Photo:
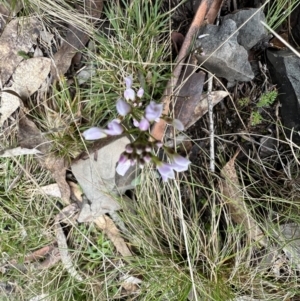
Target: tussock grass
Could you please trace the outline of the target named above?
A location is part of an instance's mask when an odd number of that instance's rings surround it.
[[[299,4],[300,2],[297,0],[279,0],[275,1],[270,1],[268,4],[266,17],[268,25],[274,30],[275,30],[285,22],[289,20],[289,16],[293,11]]]
[[[48,137],[53,143],[53,151],[69,160],[77,156],[85,147],[80,135],[83,130],[93,126],[105,126],[107,122],[116,117],[115,102],[121,97],[124,90],[124,76],[133,75],[135,86],[145,88],[145,100],[159,99],[168,80],[172,69],[170,43],[168,31],[169,14],[161,12],[159,1],[154,4],[147,1],[141,5],[135,1],[128,5],[124,3],[125,7],[121,7],[117,5],[107,5],[104,10],[104,19],[99,21],[101,23],[99,32],[93,34],[93,39],[83,53],[86,66],[92,70],[90,78],[83,84],[79,85],[75,73],[74,83],[70,88],[65,80],[61,79],[59,86],[53,88],[51,94],[43,95],[38,103],[31,103],[31,113],[38,122],[43,132],[49,133]],[[75,19],[81,17],[77,15]]]

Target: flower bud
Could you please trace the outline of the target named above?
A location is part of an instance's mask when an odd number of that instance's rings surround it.
[[[132,84],[133,84],[133,80],[132,76],[129,76],[124,78],[126,87],[127,89],[131,88]]]
[[[127,144],[125,148],[126,153],[131,154],[133,152],[133,148],[131,144]]]
[[[150,125],[149,121],[145,118],[143,118],[140,122],[138,127],[140,127],[138,128],[142,131],[145,131],[149,129]]]
[[[140,98],[142,98],[144,94],[144,89],[143,88],[139,88],[139,90],[137,92],[137,96]]]
[[[174,119],[172,123],[172,124],[174,127],[176,129],[180,131],[183,131],[184,130],[184,126],[180,120],[178,119]]]
[[[128,102],[129,100],[134,101],[135,99],[135,91],[131,88],[127,88],[124,92],[124,97]]]

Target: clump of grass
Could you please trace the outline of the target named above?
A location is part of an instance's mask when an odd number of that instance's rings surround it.
[[[153,99],[160,99],[166,83],[169,78],[171,69],[168,59],[170,56],[170,45],[167,36],[169,15],[160,13],[161,1],[153,2],[145,0],[142,4],[134,0],[131,4],[124,4],[125,8],[115,5],[108,5],[105,10],[105,17],[110,20],[108,25],[109,33],[101,33],[95,36],[96,53],[93,60],[97,71],[97,75],[92,77],[90,86],[83,95],[87,100],[82,114],[89,116],[90,124],[98,124],[114,117],[116,113],[114,107],[117,99],[122,95],[124,88],[124,76],[133,75],[133,82],[137,83],[145,89],[145,96],[148,100]]]
[[[128,227],[128,240],[132,242],[138,258],[145,258],[148,262],[138,267],[143,269],[145,286],[141,285],[147,296],[153,296],[151,300],[184,300],[196,291],[196,300],[218,300],[226,298],[230,299],[233,295],[232,290],[224,282],[230,274],[230,259],[237,251],[234,246],[240,234],[231,224],[231,231],[227,233],[228,237],[225,241],[226,246],[222,247],[224,240],[218,230],[220,226],[220,219],[224,212],[224,207],[219,205],[216,192],[202,186],[191,178],[176,182],[171,182],[163,187],[155,177],[153,170],[144,170],[141,180],[143,184],[138,186],[136,190],[136,200],[132,207],[133,215],[126,211],[123,216],[125,223]],[[203,191],[202,202],[197,194],[199,190]],[[187,184],[188,190],[183,197],[182,192]],[[158,279],[166,285],[156,286]],[[166,268],[161,269],[162,265]]]
[[[67,85],[66,81],[62,79],[59,86],[52,89],[50,97],[45,96],[46,100],[40,102],[36,105],[33,101],[30,105],[32,107],[30,111],[30,116],[34,118],[35,122],[47,138],[51,143],[51,148],[53,153],[60,157],[64,157],[69,164],[71,160],[77,156],[85,149],[83,144],[81,142],[79,127],[82,121],[82,106],[80,96],[80,91],[78,86],[74,86],[72,93]]]
[[[0,252],[0,257],[1,265],[5,265],[9,261],[14,261],[18,264],[22,264],[24,257],[32,251],[48,244],[52,242],[53,236],[50,231],[51,221],[51,216],[55,215],[57,211],[51,202],[41,194],[37,193],[36,185],[32,181],[41,186],[51,183],[51,174],[42,170],[32,157],[27,156],[18,159],[6,158],[0,158],[0,233],[1,237]],[[35,283],[35,276],[33,271],[24,272],[24,270],[8,265],[9,268],[1,268],[1,281],[7,282],[13,284],[14,291],[27,295],[28,291],[23,290],[27,285],[29,287]]]
[[[267,15],[266,13],[267,24],[274,30],[276,30],[281,24],[287,20],[290,15],[300,2],[296,0],[277,0],[275,1],[269,1],[268,5],[267,6]]]
[[[80,86],[76,81],[70,88],[63,78],[58,88],[53,87],[52,95],[48,95],[42,106],[33,105],[32,115],[39,121],[42,131],[48,133],[48,137],[52,142],[52,148],[58,156],[63,156],[69,161],[86,148],[80,136],[82,131],[92,126],[106,126],[107,122],[115,118],[117,114],[115,107],[116,101],[123,96],[125,76],[132,75],[135,83],[144,88],[145,92],[144,97],[146,101],[160,99],[164,88],[170,75],[172,65],[168,60],[170,56],[170,46],[168,36],[168,25],[169,15],[160,11],[161,2],[144,1],[142,5],[136,0],[129,4],[115,5],[107,2],[104,11],[104,19],[102,29],[93,35],[92,50],[86,49],[83,55],[86,63],[93,71],[89,80]],[[104,26],[109,26],[109,33],[105,33]]]
[[[66,271],[65,267],[60,263],[51,268],[41,269],[36,268],[31,264],[23,265],[24,257],[30,253],[51,243],[56,240],[53,224],[54,219],[60,206],[59,199],[44,196],[37,187],[46,185],[52,182],[51,174],[40,169],[39,165],[30,157],[24,157],[19,160],[8,158],[0,158],[0,225],[1,243],[0,247],[1,275],[1,283],[11,283],[14,290],[11,296],[12,300],[28,300],[43,293],[47,295],[50,300],[106,300],[107,290],[111,291],[110,295],[114,296],[120,285],[118,278],[123,271],[115,264],[118,260],[112,242],[108,240],[92,226],[88,226],[83,224],[78,227],[74,225],[70,226],[66,220],[63,224],[65,231],[69,233],[68,240],[69,251],[75,266],[84,277],[84,281],[80,282],[73,279]],[[16,266],[10,264],[5,265],[9,262],[15,262]],[[1,297],[5,294],[1,290]],[[114,258],[114,262],[110,259]]]

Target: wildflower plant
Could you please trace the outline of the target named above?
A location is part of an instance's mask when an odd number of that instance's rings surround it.
[[[178,130],[183,130],[184,128],[181,122],[176,119],[171,119],[163,114],[163,104],[159,104],[152,100],[143,110],[143,103],[144,89],[140,88],[137,92],[132,88],[133,82],[132,76],[125,77],[125,84],[126,88],[123,95],[124,97],[117,100],[116,107],[119,117],[109,122],[106,129],[98,127],[93,127],[83,132],[83,137],[87,140],[94,140],[103,138],[109,136],[119,135],[125,133],[132,137],[134,141],[128,144],[119,159],[116,172],[123,177],[131,166],[138,165],[141,169],[148,163],[152,162],[154,164],[164,181],[175,178],[175,171],[180,172],[185,171],[189,168],[190,161],[184,157],[178,154],[172,149],[166,146],[160,141],[155,140],[150,133],[150,128],[151,124],[158,122],[161,117],[168,123],[173,125]],[[159,148],[162,148],[171,162],[164,162],[155,154]]]

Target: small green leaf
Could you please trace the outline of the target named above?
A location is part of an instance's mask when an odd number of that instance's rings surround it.
[[[18,55],[22,57],[26,60],[26,59],[30,59],[32,57],[30,56],[25,52],[23,51],[18,51]]]

